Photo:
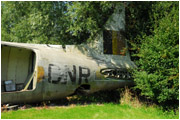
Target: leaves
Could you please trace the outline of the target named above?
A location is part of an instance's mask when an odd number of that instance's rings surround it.
[[[152,28],[151,35],[145,31],[142,34],[143,37],[137,37],[140,42],[139,47],[140,45],[140,51],[139,49],[137,56],[138,54],[139,60],[137,61],[138,69],[140,69],[136,71],[134,75],[135,81],[137,85],[136,88],[140,89],[142,94],[152,99],[156,102],[162,105],[162,104],[166,106],[169,105],[173,106],[177,106],[179,98],[179,62],[179,42],[178,44],[179,38],[178,39],[179,33],[179,26],[176,25],[179,24],[179,9],[178,2],[153,2],[152,5],[151,14],[149,14],[150,18],[151,28]]]
[[[89,40],[93,40],[99,31],[102,30],[104,25],[111,14],[113,13],[115,6],[120,5],[121,2],[88,2],[65,2],[53,1],[49,2],[45,1],[35,1],[37,2],[30,1],[26,2],[22,1],[9,2],[3,1],[2,4],[2,41],[27,42],[35,43],[54,44],[79,44],[85,42]]]

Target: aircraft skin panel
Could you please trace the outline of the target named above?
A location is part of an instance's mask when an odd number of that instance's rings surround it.
[[[92,88],[91,93],[96,92],[102,90],[111,90],[126,86],[131,86],[135,84],[131,81],[133,80],[97,80],[95,81],[91,84]]]
[[[20,91],[10,92],[5,92],[1,93],[1,104],[10,103],[28,103],[39,102],[43,100],[43,96],[42,91],[43,93],[42,88],[40,84],[39,87],[33,90]]]
[[[41,82],[44,78],[44,67],[40,66],[38,66],[38,70],[36,71],[38,71],[37,76],[37,82]]]
[[[18,75],[21,70],[23,70],[29,74],[29,67],[28,67],[31,57],[27,50],[34,51],[35,55],[34,72],[33,80],[33,88],[31,89],[15,91],[8,91],[10,92],[5,91],[1,93],[2,103],[13,103],[32,102],[36,102],[46,100],[53,100],[62,98],[72,94],[81,86],[86,86],[88,93],[92,93],[97,91],[102,90],[112,89],[125,86],[126,85],[131,85],[134,83],[128,78],[129,74],[126,70],[133,66],[130,60],[125,57],[102,55],[96,55],[88,47],[82,46],[68,46],[64,49],[60,46],[47,45],[27,44],[16,43],[2,42],[1,44],[2,46],[15,47],[23,49],[27,49],[26,58],[22,62],[24,65],[20,71],[19,69],[18,73],[14,73],[15,69],[20,66],[21,60],[19,62],[18,58],[23,59],[23,55],[17,56],[13,56],[18,50],[14,50],[12,55],[10,59],[12,63],[13,69],[10,68],[12,72],[12,76]],[[5,55],[2,55],[3,57],[4,62],[7,59]],[[101,56],[101,59],[97,58]],[[17,78],[17,76],[11,78]]]

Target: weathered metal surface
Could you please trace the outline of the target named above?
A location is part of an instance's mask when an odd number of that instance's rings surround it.
[[[101,90],[106,90],[113,89],[127,85],[132,85],[131,75],[128,73],[128,69],[136,67],[130,59],[129,53],[126,49],[123,54],[119,54],[123,47],[127,48],[127,44],[122,37],[117,37],[117,33],[122,36],[121,31],[125,30],[124,8],[121,8],[120,12],[113,14],[113,18],[115,22],[108,21],[106,27],[105,25],[106,30],[114,31],[111,37],[112,47],[112,54],[104,54],[103,37],[103,32],[98,35],[93,43],[78,45],[79,46],[71,45],[66,45],[64,49],[61,45],[46,45],[18,43],[1,42],[1,58],[2,62],[1,75],[1,103],[13,103],[36,102],[46,100],[53,100],[62,98],[72,94],[78,91],[80,87],[84,92],[91,93]],[[4,82],[10,80],[14,81],[16,86],[16,91],[6,91]],[[122,41],[126,44],[123,45],[118,41]]]
[[[34,51],[36,58],[34,61],[35,62],[35,66],[31,73],[34,73],[32,82],[33,86],[31,89],[23,90],[8,92],[2,91],[1,95],[2,103],[10,103],[31,102],[35,102],[45,100],[49,100],[62,98],[75,92],[77,88],[83,85],[90,85],[89,93],[95,92],[101,90],[118,88],[123,86],[132,84],[129,74],[125,70],[131,68],[129,67],[134,67],[132,61],[125,56],[115,56],[99,55],[100,59],[97,58],[98,55],[94,55],[93,51],[85,45],[77,46],[71,45],[73,46],[68,46],[64,50],[60,44],[59,46],[47,45],[25,44],[19,43],[1,42],[2,48],[5,46],[11,48],[25,48],[21,50],[29,50]],[[25,68],[18,66],[17,70],[12,71],[6,70],[11,74],[15,71],[25,70]],[[6,62],[11,61],[10,58],[7,61],[3,60],[8,58],[2,58],[2,61]],[[2,56],[7,52],[1,52]],[[5,71],[2,70],[2,74],[6,74]],[[19,82],[16,78],[16,86]],[[11,80],[17,77],[12,77]],[[20,60],[25,63],[22,59]],[[8,78],[4,81],[9,80]],[[26,80],[24,78],[24,83]],[[29,69],[29,66],[26,68]],[[124,75],[123,72],[126,72]],[[123,68],[123,70],[120,69]]]
[[[41,82],[43,80],[44,76],[44,68],[42,66],[38,66],[37,81],[37,82]]]

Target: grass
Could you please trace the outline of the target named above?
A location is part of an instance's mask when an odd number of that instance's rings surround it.
[[[76,95],[71,97],[67,97],[67,101],[63,102],[58,101],[58,103],[63,103],[53,107],[49,106],[45,103],[40,107],[35,107],[27,109],[21,109],[14,111],[7,111],[1,112],[1,118],[4,119],[179,119],[179,112],[177,109],[175,114],[172,109],[170,112],[165,112],[156,105],[154,104],[149,105],[139,100],[138,96],[133,94],[128,88],[126,88],[121,92],[115,91],[107,92],[103,93],[103,92],[98,93],[88,96],[78,96]],[[68,105],[66,104],[68,106],[61,106],[65,104],[64,103],[68,103]]]
[[[180,115],[174,115],[174,113],[172,112],[164,112],[156,107],[151,106],[149,107],[142,106],[140,107],[134,107],[126,104],[120,105],[122,104],[118,104],[108,103],[109,104],[105,104],[97,105],[98,104],[82,105],[71,106],[61,107],[52,107],[44,108],[46,107],[38,108],[33,108],[22,110],[3,112],[1,114],[1,118],[4,119],[178,119]]]

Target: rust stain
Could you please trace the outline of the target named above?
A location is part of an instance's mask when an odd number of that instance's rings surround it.
[[[43,81],[42,80],[44,77],[44,68],[42,66],[38,66],[38,71],[37,78],[37,82]]]

